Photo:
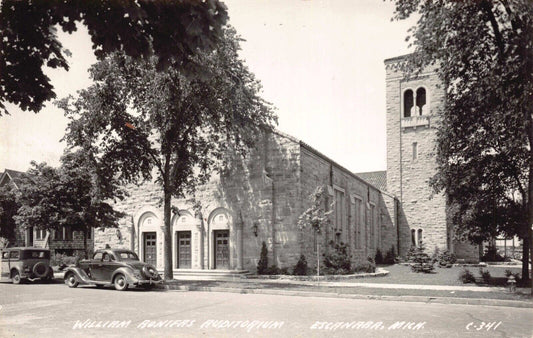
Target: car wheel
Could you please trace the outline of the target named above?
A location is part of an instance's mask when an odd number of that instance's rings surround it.
[[[117,274],[114,279],[114,283],[115,289],[119,291],[123,291],[127,290],[128,286],[126,278],[123,274]]]
[[[68,273],[65,277],[65,283],[71,288],[76,288],[79,284],[79,283],[76,278],[74,274],[72,273]]]
[[[12,273],[11,277],[13,285],[14,284],[20,284],[22,280],[21,281],[20,273],[16,270],[15,269]]]

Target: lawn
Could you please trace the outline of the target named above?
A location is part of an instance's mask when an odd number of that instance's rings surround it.
[[[172,284],[185,287],[189,290],[194,291],[206,291],[206,288],[219,288],[243,290],[242,292],[257,290],[272,290],[313,292],[317,292],[341,294],[352,294],[381,297],[382,296],[412,296],[435,297],[470,298],[481,299],[491,299],[514,300],[531,301],[531,296],[518,293],[496,292],[455,291],[437,290],[388,289],[360,287],[334,287],[317,284],[318,285],[305,285],[261,282],[257,281],[244,283],[240,282],[220,281],[176,281]]]
[[[433,273],[418,273],[412,272],[409,266],[403,265],[393,265],[389,266],[384,266],[380,267],[390,272],[388,275],[383,277],[369,278],[363,278],[348,280],[343,280],[343,282],[370,283],[405,284],[438,285],[469,285],[467,284],[463,284],[458,278],[459,274],[465,268],[461,267],[443,268],[436,267]],[[520,266],[499,267],[489,266],[482,269],[488,270],[493,278],[496,278],[502,282],[505,277],[505,270],[509,269],[514,273],[522,271]],[[475,277],[479,277],[479,267],[467,267]]]

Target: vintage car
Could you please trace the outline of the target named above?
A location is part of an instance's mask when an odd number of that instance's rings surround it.
[[[80,284],[85,285],[94,285],[98,287],[102,287],[108,285],[114,285],[115,289],[120,291],[124,291],[130,286],[136,286],[148,288],[163,282],[155,267],[149,264],[139,261],[138,257],[134,252],[124,249],[104,249],[95,251],[93,259],[81,260],[75,266],[71,266],[65,269],[64,281],[69,287],[74,288]]]
[[[54,279],[53,269],[50,266],[50,250],[31,247],[14,247],[10,248],[1,249],[0,260],[0,281],[10,281],[14,284],[18,284],[27,280],[30,281],[41,280],[46,281],[50,281]]]

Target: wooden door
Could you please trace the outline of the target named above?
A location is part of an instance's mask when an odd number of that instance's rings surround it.
[[[229,269],[229,230],[219,230],[214,232],[215,240],[215,269]]]
[[[144,255],[143,260],[146,263],[156,266],[157,262],[157,251],[156,238],[157,240],[156,232],[145,232],[144,234],[143,245],[144,250],[143,251]]]
[[[182,269],[191,269],[191,231],[181,231],[177,233],[177,251],[176,249],[177,255],[177,268]]]

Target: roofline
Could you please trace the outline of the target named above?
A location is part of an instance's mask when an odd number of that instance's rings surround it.
[[[322,153],[303,141],[298,139],[293,136],[276,129],[271,130],[273,133],[297,143],[302,147],[310,151],[316,155],[322,158],[331,164],[336,166],[347,173],[352,177],[366,184],[376,190],[390,197],[397,199],[395,196],[388,192],[383,190],[368,182],[354,173]]]
[[[406,54],[389,58],[385,59],[384,62],[385,64],[398,62],[399,61],[404,60],[408,57],[414,54],[415,53],[410,53]]]

